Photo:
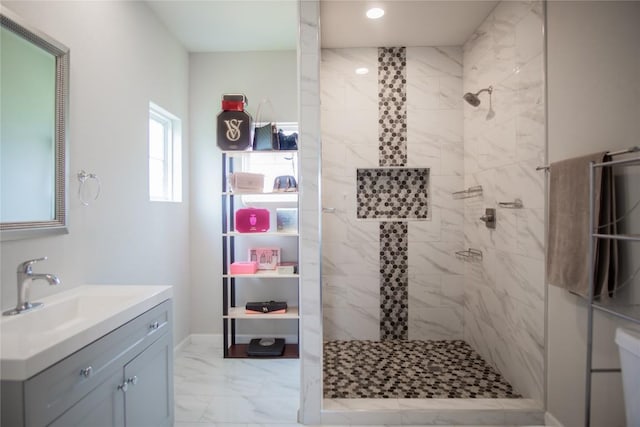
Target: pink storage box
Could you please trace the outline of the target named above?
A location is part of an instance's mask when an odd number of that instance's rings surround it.
[[[239,274],[255,274],[258,269],[258,263],[254,261],[245,261],[241,262],[233,262],[230,266],[230,272],[232,275]]]
[[[258,263],[258,270],[274,270],[279,262],[281,252],[280,248],[274,247],[265,247],[263,248],[250,248],[248,251],[248,258],[250,261],[254,261]]]
[[[258,208],[248,208],[238,209],[235,213],[235,227],[237,231],[242,233],[261,232],[265,232],[269,230],[270,224],[270,214],[268,209]]]

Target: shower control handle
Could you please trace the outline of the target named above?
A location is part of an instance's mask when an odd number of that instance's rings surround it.
[[[496,210],[493,208],[486,208],[485,213],[485,215],[481,216],[480,219],[481,221],[485,222],[486,227],[491,229],[495,229],[496,227]]]

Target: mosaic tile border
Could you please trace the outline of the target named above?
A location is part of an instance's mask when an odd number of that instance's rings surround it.
[[[378,52],[378,112],[379,166],[383,167],[407,165],[407,123],[406,100],[406,49],[402,47],[379,47]],[[380,226],[380,340],[408,339],[408,227],[406,223],[392,222],[382,222]],[[358,194],[367,195],[367,187],[371,192],[369,201],[375,201],[375,206],[362,201],[362,204],[372,208],[374,216],[381,217],[380,212],[390,212],[389,204],[396,196],[390,191],[384,201],[375,187],[378,182],[362,182],[358,181]],[[400,199],[393,206],[403,205]],[[358,200],[358,210],[360,214],[361,201]],[[374,189],[377,193],[375,198],[371,197]]]
[[[369,168],[367,169],[357,169],[357,219],[382,219],[386,220],[407,219],[428,219],[428,190],[429,168],[405,168],[399,169]]]
[[[407,123],[406,100],[406,49],[402,47],[379,47],[378,52],[378,116],[379,130],[378,134],[379,140],[379,166],[404,166],[407,162]]]
[[[404,222],[381,222],[379,227],[380,233],[380,340],[408,340],[408,224]]]
[[[460,340],[432,341],[328,341],[324,343],[323,362],[323,389],[325,398],[517,398],[521,397],[503,377],[483,360],[466,342]]]

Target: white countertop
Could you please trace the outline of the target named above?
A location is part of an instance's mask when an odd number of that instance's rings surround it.
[[[2,380],[25,380],[50,366],[162,302],[172,297],[172,287],[151,285],[84,285],[38,300],[45,305],[39,309],[13,316],[2,316],[0,320],[0,376]]]

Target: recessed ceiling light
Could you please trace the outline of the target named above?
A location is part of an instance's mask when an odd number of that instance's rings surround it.
[[[366,16],[370,19],[377,19],[381,18],[384,14],[385,13],[383,9],[375,7],[368,10],[367,9]]]
[[[355,73],[359,75],[365,75],[369,73],[369,69],[365,67],[360,67],[355,70]]]

